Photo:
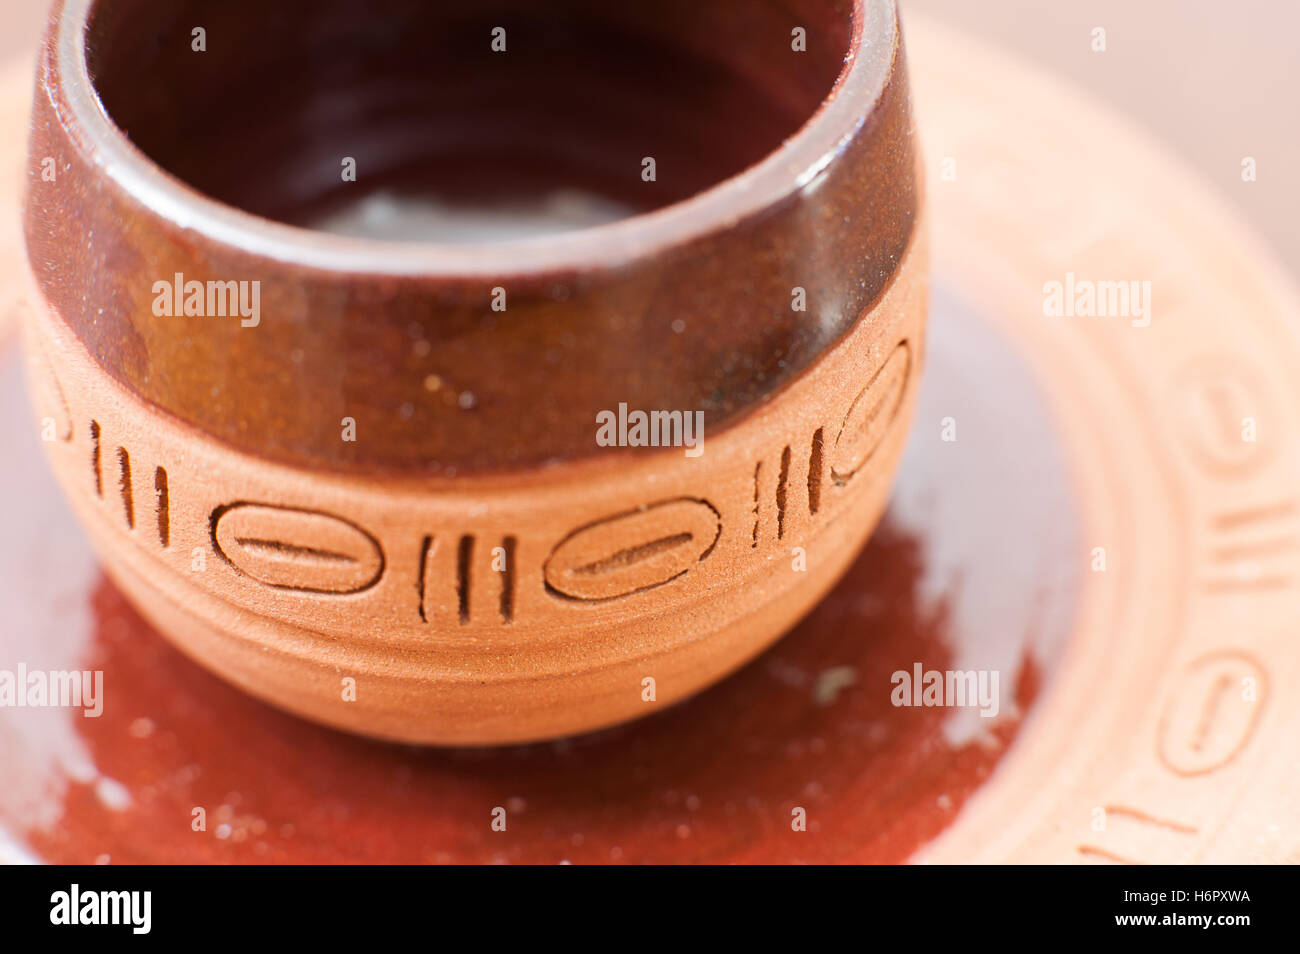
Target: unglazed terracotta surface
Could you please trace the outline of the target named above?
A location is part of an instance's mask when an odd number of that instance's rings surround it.
[[[136,147],[224,193],[145,128],[184,105],[140,98],[138,65],[113,38],[147,20],[148,3],[59,4],[39,72],[26,215],[30,259],[43,306],[30,309],[27,331],[38,421],[57,421],[50,460],[114,579],[153,623],[192,656],[245,689],[301,715],[371,736],[434,744],[506,743],[559,737],[643,716],[718,680],[778,638],[833,586],[880,517],[904,442],[923,362],[928,270],[902,47],[892,3],[849,4],[807,2],[817,44],[846,43],[843,73],[807,123],[718,187],[647,215],[557,238],[477,249],[333,241],[214,204],[158,170]],[[257,321],[155,314],[156,279],[177,281],[259,276],[263,310]],[[599,410],[642,406],[697,419],[696,446],[600,454]],[[418,310],[443,334],[463,322],[457,299],[479,293],[473,354],[411,367],[407,327]],[[188,19],[161,24],[161,64],[202,93],[211,68],[188,50]],[[550,369],[523,394],[514,390],[560,337],[597,349]],[[678,7],[680,25],[625,23],[628,38],[689,35],[699,26]],[[608,332],[633,296],[650,326],[635,341]],[[390,428],[415,402],[436,412],[415,441]],[[791,334],[770,335],[762,316],[779,299]],[[91,81],[130,143],[85,99]],[[604,8],[576,1],[567,14],[578,27]],[[507,310],[482,316],[496,286],[509,293]],[[66,160],[52,182],[36,170],[51,153]],[[437,391],[453,376],[460,395],[449,412]],[[285,450],[282,429],[315,442]],[[678,383],[649,396],[638,382]],[[425,82],[381,73],[384,84]],[[552,427],[529,419],[542,406]]]
[[[427,486],[311,474],[241,456],[146,408],[102,372],[58,321],[41,309],[28,310],[37,420],[56,419],[59,440],[47,445],[57,476],[105,557],[107,570],[152,621],[193,656],[263,698],[324,722],[376,736],[435,743],[510,742],[569,734],[650,713],[727,673],[778,637],[834,584],[881,515],[910,417],[922,353],[923,278],[909,276],[920,265],[911,256],[900,265],[901,279],[850,336],[789,389],[738,426],[707,440],[706,454],[694,460],[677,451],[640,461],[550,471],[523,479],[479,477],[432,492]]]

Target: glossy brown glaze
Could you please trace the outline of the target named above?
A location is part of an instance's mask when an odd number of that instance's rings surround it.
[[[635,4],[569,1],[540,17],[532,3],[438,4],[260,3],[201,4],[72,0],[56,5],[36,99],[32,157],[58,157],[58,183],[44,182],[34,161],[28,187],[27,239],[35,273],[48,299],[110,374],[147,401],[234,447],[285,463],[364,473],[457,474],[520,470],[597,454],[591,423],[598,411],[619,406],[703,410],[712,432],[727,428],[799,376],[880,298],[911,240],[919,202],[905,65],[892,5],[884,0]],[[576,185],[651,214],[584,231],[474,248],[358,241],[288,229],[259,216],[300,223],[373,192],[436,193],[467,203]],[[154,283],[180,274],[194,281],[261,280],[262,321],[256,329],[218,318],[161,320],[153,315]],[[86,58],[107,122],[76,76],[77,36],[91,6]],[[344,156],[358,160],[357,183],[339,181]],[[208,52],[191,50],[191,29],[203,22]],[[507,29],[507,53],[492,52],[491,28]],[[357,421],[358,441],[339,440],[343,417]],[[793,288],[806,289],[808,311],[791,311]],[[656,181],[642,181],[643,157],[657,159]],[[793,29],[806,30],[807,52],[792,50]],[[506,311],[492,310],[494,288],[506,290]]]

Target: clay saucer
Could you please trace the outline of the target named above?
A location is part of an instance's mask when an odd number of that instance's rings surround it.
[[[98,720],[63,710],[0,709],[0,761],[11,774],[0,794],[0,815],[14,853],[54,861],[971,861],[1108,862],[1293,861],[1300,859],[1289,804],[1300,766],[1289,718],[1297,665],[1289,624],[1297,572],[1295,492],[1300,429],[1300,298],[1262,247],[1202,184],[1133,129],[1077,92],[922,18],[910,18],[907,29],[921,133],[933,170],[955,169],[955,179],[932,176],[936,285],[929,366],[910,443],[884,523],[840,584],[799,627],[739,673],[693,699],[635,724],[551,744],[443,752],[361,741],[281,714],[223,684],[173,651],[100,576],[86,543],[43,474],[10,347],[3,364],[4,436],[17,451],[3,478],[15,507],[3,546],[3,666],[103,669],[107,704]],[[914,666],[1000,671],[1004,688],[1000,713],[892,705],[891,675]],[[1150,316],[1051,316],[1044,286],[1071,281],[1151,281]]]

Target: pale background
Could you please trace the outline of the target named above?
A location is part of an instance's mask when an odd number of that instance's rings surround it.
[[[1300,77],[1300,4],[1292,0],[1053,0],[900,0],[906,20],[909,10],[937,16],[1068,77],[1131,117],[1189,162],[1256,225],[1294,275],[1300,276]],[[0,0],[0,60],[36,47],[47,6],[46,0]],[[1107,29],[1108,51],[1099,55],[1090,51],[1090,32],[1096,25]],[[1258,181],[1247,184],[1240,180],[1241,158],[1248,155],[1258,160]]]
[[[997,44],[1070,79],[1133,119],[1199,170],[1216,191],[1244,213],[1271,244],[1293,275],[1300,275],[1300,4],[1293,0],[931,0],[900,0],[905,20],[909,10],[933,16]],[[1106,28],[1108,51],[1097,55],[1090,50],[1091,30],[1098,26]],[[1257,159],[1258,181],[1241,182],[1241,159],[1246,155]]]

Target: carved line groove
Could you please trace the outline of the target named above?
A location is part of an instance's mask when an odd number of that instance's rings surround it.
[[[1141,810],[1117,805],[1106,805],[1105,810],[1108,815],[1115,815],[1132,818],[1138,821],[1184,834],[1197,834],[1197,828],[1178,822],[1159,818]]]
[[[169,546],[170,532],[169,491],[167,471],[159,465],[155,472],[155,490],[157,494],[157,526],[160,545],[165,548]]]
[[[787,490],[791,452],[790,446],[788,444],[783,450],[780,463],[779,478],[775,497],[777,509],[777,518],[778,540],[784,537],[787,496]]]
[[[470,535],[465,535],[460,538],[458,549],[457,570],[459,605],[459,618],[462,625],[467,624],[470,619],[470,602],[471,566],[474,543],[474,537]]]
[[[350,555],[322,549],[291,544],[282,541],[250,537],[235,537],[241,547],[253,550],[267,551],[290,558],[308,557],[324,563],[341,563],[356,564],[357,560]]]
[[[619,551],[603,559],[584,566],[574,568],[571,572],[580,575],[597,575],[616,569],[628,567],[661,553],[691,541],[694,537],[691,533],[685,532],[665,537]]]
[[[424,536],[421,542],[418,567],[417,590],[419,600],[418,609],[420,620],[427,623],[427,618],[425,606],[425,581],[429,557],[431,556],[436,539],[432,536]]]
[[[128,527],[133,530],[135,526],[134,519],[134,507],[130,460],[129,454],[126,448],[119,446],[117,450],[117,456],[119,464],[121,494],[125,517]]]
[[[513,622],[514,595],[515,583],[515,554],[517,542],[515,536],[506,536],[503,541],[504,557],[505,562],[502,577],[502,587],[500,599],[500,612],[502,619],[505,623]]]
[[[1226,530],[1241,526],[1245,524],[1276,518],[1284,517],[1293,512],[1294,504],[1290,499],[1273,504],[1265,505],[1226,512],[1214,517],[1214,523],[1218,528]]]
[[[818,428],[813,435],[811,443],[808,477],[808,491],[809,513],[814,516],[820,508],[821,490],[823,470],[823,445],[824,435],[823,428]]]
[[[1078,853],[1083,855],[1102,858],[1118,864],[1129,865],[1143,865],[1143,862],[1137,861],[1092,845],[1079,845],[1077,848]]]
[[[1296,541],[1294,537],[1289,536],[1249,543],[1235,544],[1227,544],[1216,547],[1213,552],[1214,559],[1224,562],[1231,562],[1248,558],[1253,555],[1263,556],[1278,553],[1295,547]]]
[[[1272,590],[1285,589],[1290,586],[1290,580],[1282,576],[1266,576],[1253,578],[1230,578],[1210,579],[1204,582],[1204,588],[1210,592],[1228,592],[1234,590]]]
[[[103,497],[102,479],[100,437],[100,427],[97,421],[91,419],[90,426],[90,431],[92,442],[91,460],[95,486],[96,496]]]

